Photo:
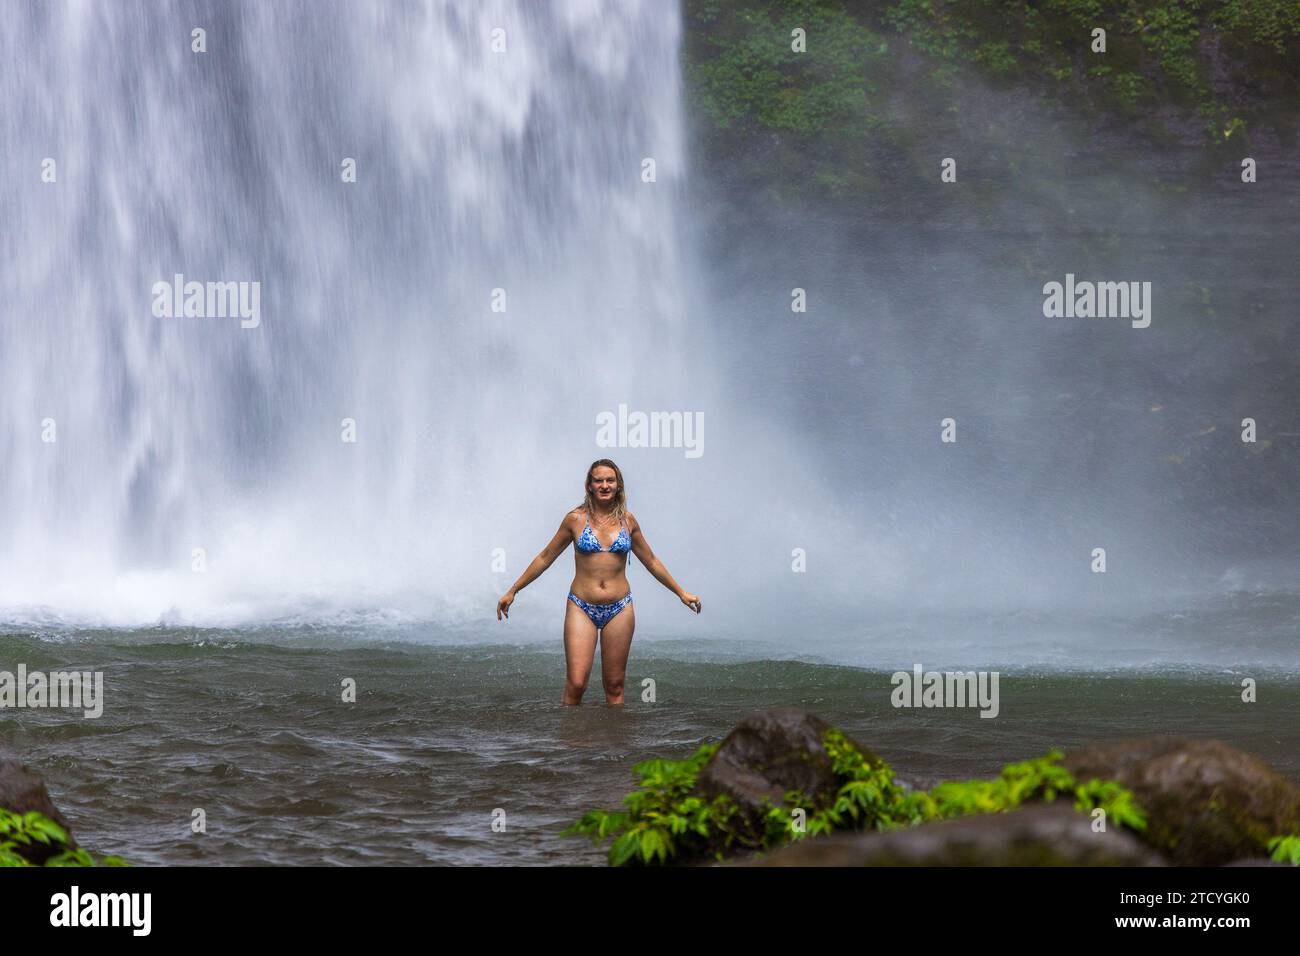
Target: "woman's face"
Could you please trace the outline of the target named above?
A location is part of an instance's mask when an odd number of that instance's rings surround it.
[[[596,501],[605,504],[612,504],[617,491],[617,476],[614,470],[607,466],[598,466],[592,473],[590,481],[590,489]]]

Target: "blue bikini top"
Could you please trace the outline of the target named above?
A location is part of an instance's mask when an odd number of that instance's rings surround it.
[[[598,538],[593,531],[588,521],[575,545],[577,550],[587,553],[601,552],[605,550],[601,546]],[[621,527],[618,536],[609,548],[607,553],[627,553],[630,549],[630,540],[625,527]]]

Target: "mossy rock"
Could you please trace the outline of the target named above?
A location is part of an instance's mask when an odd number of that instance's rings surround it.
[[[734,802],[740,812],[742,832],[748,831],[756,840],[765,828],[764,817],[769,807],[781,805],[787,793],[796,792],[808,801],[803,807],[809,814],[833,804],[840,785],[823,742],[824,734],[833,727],[821,718],[802,710],[788,708],[771,710],[747,716],[728,734],[696,779],[696,791],[709,800],[723,795]],[[883,766],[883,762],[872,751],[850,740],[872,767]]]
[[[1165,866],[1161,857],[1120,827],[1094,832],[1090,817],[1073,810],[1067,799],[1049,804],[1038,804],[1009,812],[978,815],[885,832],[844,833],[801,842],[748,861],[744,865],[777,866]]]
[[[1159,736],[1124,740],[1089,746],[1066,754],[1061,764],[1082,781],[1093,777],[1116,780],[1131,790],[1149,817],[1145,842],[1178,865],[1220,865],[1244,858],[1268,857],[1267,842],[1271,837],[1300,832],[1300,788],[1279,775],[1261,759],[1218,741]]]

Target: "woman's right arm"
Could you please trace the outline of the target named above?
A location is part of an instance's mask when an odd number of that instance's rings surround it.
[[[566,515],[555,535],[541,552],[535,557],[517,580],[498,602],[497,611],[498,620],[508,616],[508,610],[517,593],[537,578],[567,549],[573,537],[568,525],[570,518]]]

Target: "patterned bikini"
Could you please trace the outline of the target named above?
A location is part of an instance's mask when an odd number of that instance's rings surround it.
[[[570,591],[568,598],[586,613],[598,630],[603,628],[633,599],[630,590],[625,596],[612,604],[597,604],[587,603]],[[575,545],[576,549],[585,553],[592,553],[604,551],[588,521]],[[621,527],[619,534],[606,553],[620,553],[625,554],[631,550],[630,538],[625,527]]]

